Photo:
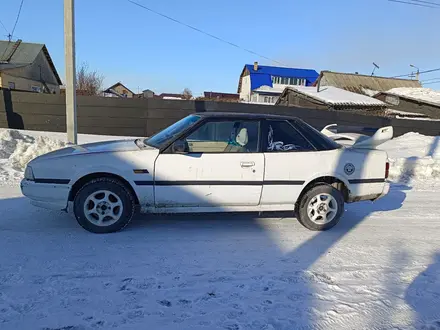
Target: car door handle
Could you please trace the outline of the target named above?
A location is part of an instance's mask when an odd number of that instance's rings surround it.
[[[245,168],[246,167],[251,167],[255,166],[255,162],[241,162],[240,165],[241,163],[241,167]]]

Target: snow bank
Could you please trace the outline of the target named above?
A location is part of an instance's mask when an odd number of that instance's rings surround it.
[[[440,180],[440,160],[433,159],[432,157],[427,157],[419,158],[415,157],[413,158],[408,158],[390,159],[390,180],[395,181],[401,181],[405,182],[408,181],[433,179],[434,180]]]
[[[400,96],[405,96],[411,98],[433,103],[438,104],[440,105],[440,92],[434,90],[429,88],[393,88],[388,91],[388,93]]]
[[[65,146],[65,142],[46,136],[33,136],[25,134],[17,130],[5,130],[0,132],[0,183],[14,183],[21,179],[24,170],[28,162],[38,156],[63,147]]]
[[[66,133],[52,132],[17,130],[0,129],[0,185],[17,185],[23,176],[23,172],[28,162],[38,156],[66,146]],[[134,137],[121,137],[100,135],[78,134],[78,140],[80,144],[121,139],[131,139]]]
[[[390,163],[390,180],[395,181],[405,181],[403,182],[422,180],[440,180],[440,136],[432,137],[412,132],[403,135],[387,142],[382,145],[378,148],[387,151]]]

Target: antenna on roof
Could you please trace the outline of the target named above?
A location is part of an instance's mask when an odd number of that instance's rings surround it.
[[[377,64],[373,62],[374,67],[372,72],[371,76],[373,76],[375,72],[375,70],[380,68]]]

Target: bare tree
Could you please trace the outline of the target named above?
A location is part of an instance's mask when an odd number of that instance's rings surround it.
[[[83,95],[96,95],[102,90],[102,86],[104,77],[96,71],[90,71],[87,63],[82,63],[80,67],[78,68],[77,73],[77,78],[76,87],[77,91]]]
[[[182,93],[182,95],[184,99],[189,100],[193,98],[193,96],[192,92],[189,88],[185,88]]]

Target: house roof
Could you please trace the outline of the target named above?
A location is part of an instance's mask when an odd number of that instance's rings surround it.
[[[312,69],[307,69],[293,68],[281,67],[258,65],[258,70],[254,70],[254,65],[246,64],[243,69],[240,79],[238,89],[238,93],[240,93],[241,87],[241,79],[246,71],[248,71],[250,75],[251,83],[251,90],[255,90],[261,86],[266,86],[273,87],[272,82],[272,76],[283,77],[288,77],[304,79],[306,80],[306,85],[311,85],[319,76],[318,72]]]
[[[176,93],[162,93],[157,96],[162,98],[165,97],[183,97],[182,94]]]
[[[427,88],[394,88],[388,91],[379,93],[378,95],[383,94],[399,96],[401,98],[407,99],[419,102],[428,104],[433,106],[440,107],[440,92]]]
[[[136,94],[133,92],[128,88],[120,82],[118,82],[116,83],[103,91],[105,93],[112,93],[115,91],[112,91],[115,87],[120,86],[121,86],[128,91],[133,94]]]
[[[42,50],[56,78],[59,85],[62,85],[62,82],[58,74],[54,64],[45,45],[36,43],[27,43],[20,40],[13,42],[5,41],[0,39],[0,70],[4,70],[16,68],[26,66],[32,64]]]
[[[254,90],[254,92],[257,92],[261,94],[265,94],[266,93],[271,94],[275,94],[279,95],[283,92],[285,88],[283,87],[279,88],[266,86],[267,85],[264,85]]]
[[[343,73],[328,71],[322,71],[319,76],[321,81],[325,81],[325,85],[341,88],[355,93],[364,94],[364,90],[371,90],[380,92],[383,91],[387,91],[393,88],[402,87],[421,87],[420,82],[415,80],[403,79],[364,75],[348,73]],[[316,87],[318,80],[312,85]]]
[[[283,93],[282,97],[289,93],[291,91],[301,94],[330,106],[355,106],[382,107],[386,107],[386,104],[383,102],[374,98],[359,94],[355,93],[342,89],[331,86],[321,86],[318,92],[317,87],[294,86],[296,87],[287,87]]]
[[[233,99],[239,99],[239,94],[232,93],[214,92],[208,91],[204,91],[204,97],[207,98],[221,98],[226,99],[224,98]]]

